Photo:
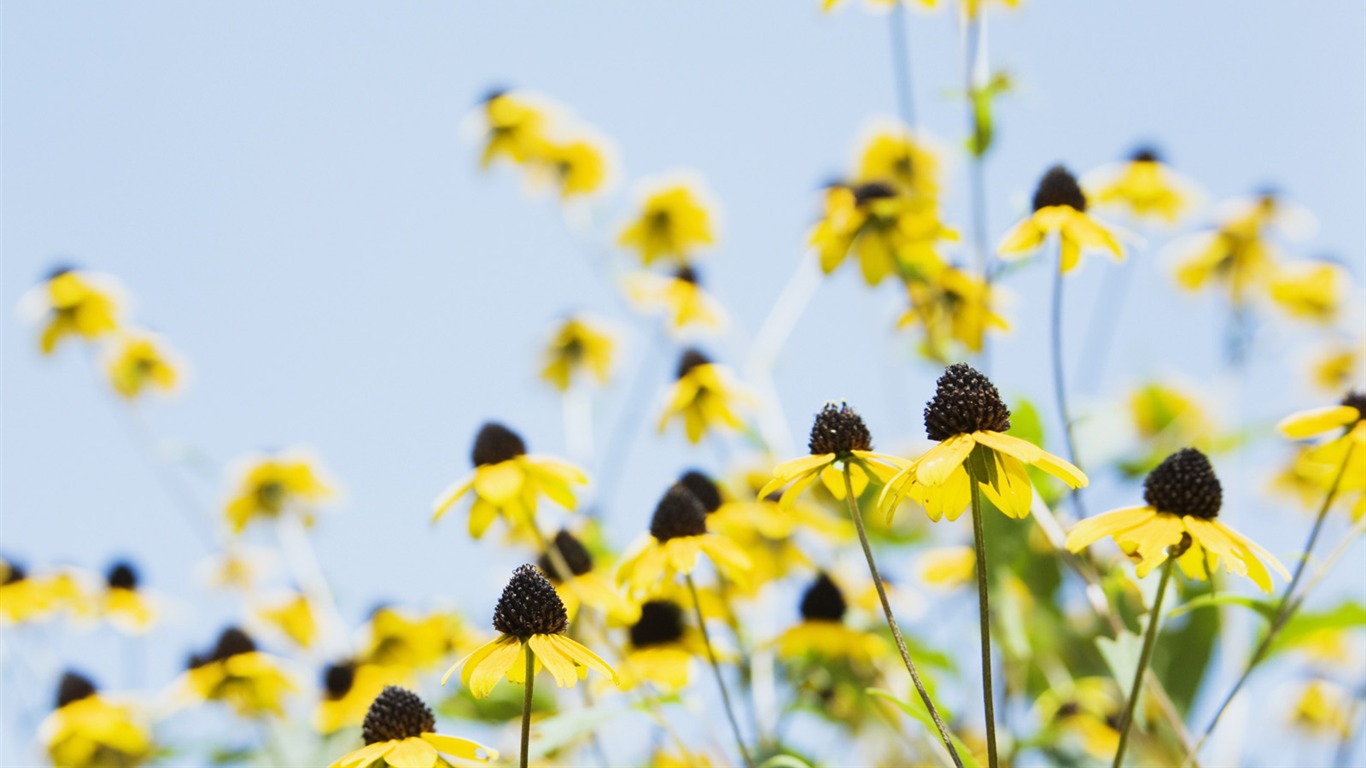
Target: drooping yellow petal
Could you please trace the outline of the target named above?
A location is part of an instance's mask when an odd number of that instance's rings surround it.
[[[1078,522],[1067,535],[1065,545],[1067,550],[1074,553],[1079,552],[1104,537],[1111,536],[1143,523],[1156,514],[1156,510],[1148,506],[1140,506],[1113,510]]]
[[[419,737],[410,737],[394,743],[392,749],[382,758],[393,768],[432,768],[437,764],[439,757],[435,747]]]
[[[617,673],[602,659],[588,648],[569,637],[562,635],[551,636],[553,642],[565,656],[582,666],[594,670],[607,677],[615,684],[618,680]]]
[[[528,645],[556,681],[557,687],[573,686],[578,678],[573,660],[564,655],[562,649],[551,640],[559,635],[548,635],[540,634],[531,636],[528,641]]]
[[[1017,258],[1034,252],[1042,245],[1046,233],[1035,224],[1032,217],[1028,217],[1016,224],[1004,237],[997,248],[997,254],[1006,259]]]
[[[917,461],[915,472],[916,481],[927,486],[935,486],[943,484],[957,467],[961,467],[975,445],[974,437],[969,434],[959,434],[952,436],[935,446]]]
[[[382,758],[392,747],[392,742],[384,741],[367,745],[340,758],[331,764],[330,768],[366,768]]]
[[[997,468],[994,484],[979,483],[983,493],[1007,516],[1017,519],[1022,519],[1028,516],[1032,505],[1033,489],[1023,463],[1013,456],[991,451]]]
[[[1338,405],[1299,412],[1283,419],[1277,426],[1278,430],[1289,439],[1305,439],[1324,432],[1345,427],[1358,420],[1362,415],[1356,408],[1344,405]]]
[[[450,507],[473,487],[474,476],[472,475],[454,483],[441,493],[434,504],[433,509],[433,521],[439,519]]]
[[[1185,531],[1182,519],[1170,514],[1160,513],[1144,524],[1115,534],[1116,542],[1129,556],[1138,560],[1135,572],[1141,578],[1147,576],[1153,569],[1167,560],[1169,548],[1179,543]]]
[[[499,752],[492,748],[470,740],[452,736],[432,733],[424,733],[420,738],[434,746],[439,752],[464,760],[487,762],[497,760]]]

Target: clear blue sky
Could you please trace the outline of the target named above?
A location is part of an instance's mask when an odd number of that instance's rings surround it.
[[[733,4],[332,3],[197,5],[159,2],[70,5],[12,2],[4,6],[0,303],[8,307],[59,258],[119,276],[136,298],[135,316],[166,334],[193,363],[192,385],[180,400],[147,408],[153,431],[222,465],[244,452],[273,446],[312,445],[344,487],[346,500],[317,530],[318,552],[349,614],[358,617],[378,600],[453,601],[481,621],[497,595],[472,575],[499,583],[514,557],[468,541],[458,519],[432,530],[426,519],[432,497],[467,468],[469,441],[481,420],[506,419],[539,451],[564,451],[559,401],[533,377],[547,323],[568,308],[617,313],[609,289],[587,265],[550,200],[528,200],[512,171],[481,175],[459,125],[484,91],[500,84],[548,93],[618,142],[628,180],[686,166],[703,174],[724,210],[720,244],[703,268],[734,320],[735,334],[709,349],[737,362],[800,256],[822,181],[846,167],[856,133],[871,118],[894,113],[885,18],[857,4],[825,17],[811,0]],[[1222,199],[1273,183],[1318,216],[1320,230],[1301,252],[1345,258],[1360,284],[1366,241],[1366,65],[1361,2],[1038,2],[991,20],[991,56],[1019,85],[1002,103],[988,179],[993,240],[1020,214],[1040,172],[1059,159],[1081,171],[1118,158],[1140,141],[1157,141],[1175,165]],[[119,554],[142,562],[149,586],[184,603],[155,644],[150,679],[169,677],[189,647],[207,644],[228,603],[190,610],[199,591],[184,577],[205,554],[171,510],[75,347],[41,360],[32,333],[6,312],[0,350],[3,367],[3,480],[0,484],[0,550],[35,565],[66,562],[100,569]],[[919,437],[918,414],[935,375],[886,335],[898,300],[842,274],[821,287],[778,368],[779,392],[796,435],[824,400],[846,398],[861,409],[886,448]],[[1226,412],[1261,424],[1318,401],[1302,387],[1303,335],[1270,330],[1246,379],[1220,378],[1216,302],[1177,294],[1151,251],[1139,255],[1107,386],[1111,396],[1147,374],[1179,374]],[[962,104],[944,96],[961,85],[957,31],[950,13],[911,18],[914,74],[922,125],[951,145],[965,128]],[[997,344],[996,378],[1004,391],[1049,403],[1045,350],[1047,270],[1039,264],[1012,277],[1014,334]],[[613,514],[619,544],[634,538],[670,476],[688,465],[714,466],[715,455],[644,427]],[[1226,470],[1251,482],[1230,520],[1289,559],[1307,523],[1258,500],[1275,441]],[[1070,286],[1069,315],[1083,326],[1106,264],[1096,258]],[[945,201],[948,220],[963,223],[966,197],[960,158]],[[601,221],[624,217],[630,197],[622,189],[602,202]],[[196,481],[206,503],[222,496],[221,480]],[[1102,486],[1093,507],[1132,500]],[[114,679],[117,663],[85,662],[95,672]],[[1083,408],[1104,409],[1105,400],[1080,396]],[[648,339],[632,331],[633,355]],[[859,362],[895,353],[891,364]]]

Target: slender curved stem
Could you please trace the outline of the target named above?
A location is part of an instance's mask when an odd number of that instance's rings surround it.
[[[987,737],[989,768],[995,768],[999,765],[994,707],[994,688],[992,680],[992,666],[988,577],[984,527],[983,523],[980,486],[975,473],[970,473],[969,479],[974,537],[977,582],[979,602],[979,622],[984,709]],[[976,460],[982,460],[980,454]]]
[[[899,114],[902,120],[909,128],[914,129],[916,123],[912,83],[912,73],[909,45],[907,38],[904,4],[898,2],[894,4],[888,18],[891,39],[892,65]]]
[[[535,665],[535,655],[533,650],[524,644],[525,662],[524,696],[521,728],[520,761],[521,768],[528,768],[529,759],[530,723],[533,701]]]
[[[754,768],[754,763],[744,743],[740,729],[720,667],[706,627],[705,619],[702,613],[697,589],[690,573],[684,575],[691,594],[696,617],[705,645],[709,662],[720,690],[726,714],[738,749],[746,766],[750,768]]]
[[[911,658],[906,643],[897,623],[872,553],[852,484],[849,462],[845,461],[843,469],[843,477],[847,504],[853,521],[878,595],[888,624],[905,666],[919,695],[934,723],[943,744],[957,768],[963,768],[963,764],[947,728],[923,683]]]
[[[1057,410],[1062,424],[1069,461],[1080,468],[1076,447],[1072,421],[1067,401],[1062,345],[1063,274],[1062,267],[1062,248],[1060,242],[1058,267],[1054,274],[1051,313],[1051,347],[1054,390]],[[1079,519],[1086,517],[1084,506],[1076,489],[1072,489],[1069,494],[1075,512]]]
[[[1252,672],[1266,656],[1279,633],[1303,602],[1303,598],[1293,599],[1296,591],[1306,571],[1310,556],[1320,534],[1328,512],[1334,501],[1352,456],[1354,444],[1349,440],[1342,462],[1324,498],[1305,546],[1290,582],[1282,596],[1269,628],[1253,653],[1243,672],[1225,697],[1208,725],[1189,753],[1188,760],[1196,755],[1215,729],[1221,718],[1249,678]]]
[[[1132,727],[1139,697],[1143,688],[1143,680],[1150,663],[1160,621],[1163,599],[1174,567],[1175,557],[1170,556],[1163,567],[1157,593],[1151,612],[1138,665],[1128,701],[1120,723],[1120,739],[1112,766],[1117,768],[1121,766]]]

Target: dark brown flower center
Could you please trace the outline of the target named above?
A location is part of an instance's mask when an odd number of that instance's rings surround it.
[[[435,722],[433,713],[417,695],[411,691],[397,686],[386,686],[372,703],[363,721],[362,735],[366,745],[389,741],[400,741],[404,739],[419,737],[423,734],[435,732]]]
[[[554,587],[536,566],[526,563],[516,569],[510,581],[505,587],[495,608],[492,624],[497,631],[524,640],[535,634],[561,634],[568,628],[567,612]]]
[[[56,700],[56,708],[60,708],[66,705],[93,695],[97,692],[95,685],[87,677],[72,671],[65,671],[59,682]]]
[[[821,571],[813,583],[806,589],[800,604],[801,615],[805,620],[841,622],[848,607],[841,591],[827,573]]]
[[[653,600],[642,604],[640,618],[630,629],[630,639],[633,647],[639,649],[675,642],[682,638],[684,630],[683,609],[676,603],[666,600]]]
[[[699,366],[711,364],[712,361],[704,354],[695,348],[688,348],[682,355],[677,366],[675,375],[677,379],[681,379],[693,370]]]
[[[928,438],[941,442],[955,435],[983,431],[1006,432],[1010,427],[1010,411],[1001,398],[997,389],[987,377],[965,363],[957,363],[948,367],[938,380],[935,394],[924,409],[924,419]]]
[[[719,509],[723,501],[719,488],[709,477],[697,470],[690,470],[682,475],[678,482],[690,491],[702,505],[705,511],[709,514]]]
[[[355,679],[356,664],[350,661],[328,664],[324,671],[323,678],[323,685],[326,698],[330,700],[337,700],[343,698],[351,689]]]
[[[676,538],[691,536],[699,536],[707,533],[707,512],[703,505],[693,493],[681,483],[675,483],[666,492],[657,505],[651,521],[650,532],[658,541],[663,542]]]
[[[550,546],[557,550],[570,570],[573,576],[580,576],[589,573],[593,567],[592,557],[588,550],[579,540],[566,530],[559,530]],[[537,564],[551,581],[559,581],[559,576],[554,565],[553,559],[548,552],[543,553]]]
[[[815,418],[808,442],[811,455],[835,454],[842,457],[855,450],[868,451],[872,449],[871,434],[861,416],[844,402],[837,406],[833,403],[827,403]]]
[[[526,454],[526,445],[519,435],[501,424],[487,421],[481,428],[476,437],[472,452],[472,463],[477,467],[501,463]]]
[[[1211,519],[1217,517],[1222,501],[1222,488],[1212,466],[1205,454],[1194,448],[1183,448],[1165,459],[1146,477],[1144,485],[1144,499],[1146,503],[1159,511],[1175,515]]]
[[[109,571],[107,575],[107,587],[112,588],[119,588],[133,590],[137,588],[138,578],[135,569],[128,562],[117,562]]]
[[[1066,206],[1082,212],[1086,211],[1087,203],[1086,198],[1075,177],[1063,165],[1056,165],[1049,169],[1039,183],[1033,199],[1033,209],[1037,211],[1043,208],[1057,206]]]
[[[1359,412],[1358,420],[1366,419],[1366,392],[1356,391],[1350,391],[1344,397],[1341,402],[1342,405],[1354,408]]]

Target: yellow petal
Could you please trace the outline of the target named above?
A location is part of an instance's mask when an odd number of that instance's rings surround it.
[[[515,460],[510,460],[491,465],[481,466],[475,472],[474,487],[479,496],[496,505],[504,504],[518,495],[522,490],[526,477],[520,462]]]
[[[1022,519],[1028,516],[1032,502],[1033,494],[1032,485],[1022,462],[1015,457],[991,451],[997,466],[995,485],[979,484],[984,494],[1007,516],[1017,519]]]
[[[571,638],[563,635],[552,636],[552,641],[556,644],[564,655],[583,666],[594,670],[607,677],[615,683],[618,681],[617,673],[602,659],[589,649]]]
[[[1291,415],[1278,423],[1277,428],[1289,439],[1304,439],[1334,429],[1344,427],[1358,420],[1361,415],[1356,408],[1343,405],[1308,410]]]
[[[1118,509],[1079,521],[1066,536],[1065,546],[1068,551],[1076,553],[1102,538],[1113,535],[1143,523],[1156,514],[1152,507],[1144,506]]]
[[[418,737],[410,737],[396,743],[384,759],[393,768],[433,768],[437,763],[439,756],[434,746]]]
[[[574,686],[577,681],[577,675],[573,660],[565,656],[562,650],[550,639],[559,635],[532,635],[528,642],[531,649],[556,681],[557,687]]]
[[[472,488],[474,477],[470,476],[454,483],[450,486],[437,498],[433,508],[433,521],[439,519],[455,502]]]
[[[367,745],[344,756],[333,763],[329,768],[366,768],[386,755],[393,746],[393,742],[383,741]]]
[[[936,486],[945,482],[956,468],[961,467],[964,461],[971,452],[975,444],[973,436],[969,434],[960,434],[952,436],[930,449],[916,464],[915,477],[918,482],[927,486]]]
[[[436,748],[439,752],[465,760],[485,762],[496,760],[499,755],[497,750],[467,739],[446,735],[431,733],[424,733],[421,738]]]
[[[1006,234],[997,248],[997,254],[1008,259],[1013,256],[1021,256],[1033,252],[1039,248],[1043,241],[1046,233],[1035,224],[1032,216],[1019,222]]]

